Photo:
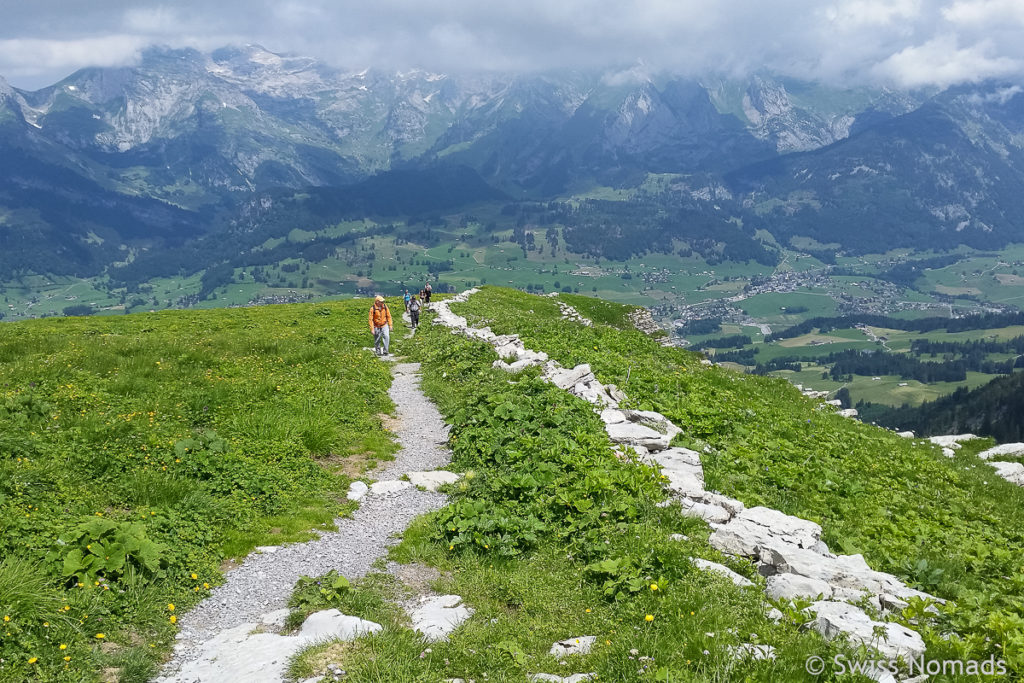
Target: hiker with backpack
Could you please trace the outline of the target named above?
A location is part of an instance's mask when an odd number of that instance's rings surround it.
[[[417,297],[414,295],[411,299],[408,309],[410,315],[412,328],[415,329],[418,327],[421,304]]]
[[[375,299],[374,303],[369,312],[369,323],[371,332],[374,336],[375,343],[374,350],[376,354],[385,356],[389,355],[389,351],[390,331],[393,326],[391,314],[389,309],[383,297],[378,295]],[[381,347],[383,347],[383,351],[381,354]]]
[[[406,312],[409,312],[410,302],[411,298],[408,289],[406,289],[404,295],[403,299]]]
[[[423,290],[423,302],[429,305],[431,296],[432,290],[431,286],[429,282],[427,282]]]

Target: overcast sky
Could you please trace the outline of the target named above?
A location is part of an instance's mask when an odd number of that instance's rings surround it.
[[[653,70],[667,69],[688,74],[720,72],[739,74],[764,68],[787,75],[851,84],[867,82],[899,86],[946,85],[989,78],[1024,81],[1024,0],[627,0],[361,0],[178,0],[174,2],[114,0],[0,0],[0,74],[14,85],[29,90],[48,85],[82,67],[132,64],[143,47],[154,44],[211,49],[230,44],[258,43],[272,51],[311,55],[339,67],[424,68],[448,72],[472,70],[523,71],[562,67],[615,68],[641,63]]]

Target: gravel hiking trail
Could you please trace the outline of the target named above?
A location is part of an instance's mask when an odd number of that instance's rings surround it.
[[[360,500],[360,506],[351,517],[336,519],[337,531],[320,532],[320,538],[307,542],[268,548],[251,553],[241,565],[226,574],[226,581],[191,611],[180,616],[178,641],[173,654],[157,681],[171,683],[183,664],[199,657],[201,644],[226,630],[248,623],[260,623],[266,613],[285,608],[296,581],[302,576],[319,576],[333,569],[351,580],[364,576],[378,558],[382,558],[415,517],[446,505],[446,495],[407,486],[398,490],[370,491]],[[448,427],[435,406],[424,395],[419,387],[419,363],[395,363],[392,369],[394,380],[388,392],[398,410],[390,425],[401,447],[395,458],[367,475],[380,482],[395,482],[405,473],[436,469],[449,462],[450,454],[446,446]]]

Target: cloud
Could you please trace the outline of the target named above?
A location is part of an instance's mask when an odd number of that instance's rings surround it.
[[[993,77],[1021,79],[1024,74],[1024,41],[1019,40],[1024,21],[1023,0],[776,0],[754,3],[744,0],[531,0],[497,3],[474,0],[311,0],[156,0],[145,4],[127,0],[86,3],[76,0],[36,0],[7,7],[0,29],[0,72],[21,87],[31,77],[55,79],[87,64],[129,63],[140,47],[149,44],[210,48],[226,44],[256,42],[274,51],[310,55],[340,67],[423,68],[441,71],[522,71],[567,68],[618,72],[640,62],[653,72],[663,69],[690,75],[716,73],[740,75],[764,69],[798,77],[853,84],[944,85]]]
[[[958,47],[956,36],[946,35],[931,40],[919,46],[908,47],[893,55],[875,67],[878,74],[893,80],[902,87],[917,87],[931,85],[944,87],[959,83],[980,81],[991,78],[1005,78],[1021,74],[1024,70],[1024,60],[998,55],[993,44],[987,40],[965,48]]]
[[[120,66],[132,63],[138,60],[141,51],[148,41],[138,36],[119,34],[64,40],[52,40],[37,38],[15,39],[0,39],[0,61],[9,80],[30,79],[38,75],[67,71],[68,65]]]

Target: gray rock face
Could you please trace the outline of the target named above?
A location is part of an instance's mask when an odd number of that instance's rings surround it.
[[[570,655],[584,655],[589,654],[596,640],[596,636],[579,636],[555,642],[551,647],[549,653],[554,656],[559,657]]]
[[[898,656],[914,659],[925,653],[925,645],[922,638],[916,632],[894,623],[873,621],[859,608],[843,602],[819,601],[806,608],[816,616],[811,626],[828,640],[844,634],[852,643],[862,643],[879,651],[883,656],[894,659]],[[875,635],[876,628],[885,634],[881,638]]]
[[[420,598],[419,602],[407,609],[414,630],[419,631],[429,643],[447,640],[451,633],[472,616],[475,610],[462,604],[462,598],[457,595],[444,595],[442,596]]]

